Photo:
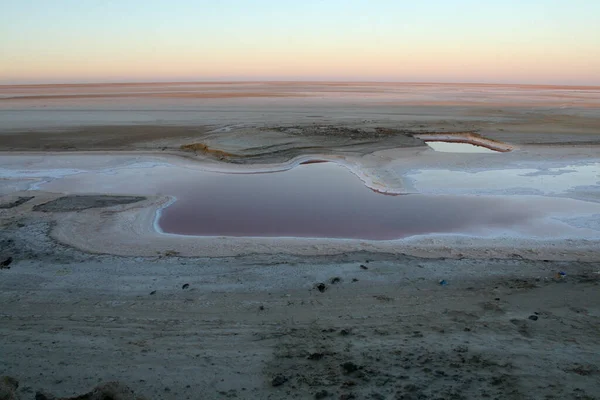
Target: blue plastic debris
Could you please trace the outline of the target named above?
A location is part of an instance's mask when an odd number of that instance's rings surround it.
[[[445,286],[449,283],[447,281],[442,279],[442,280],[439,281],[439,283],[441,286]]]

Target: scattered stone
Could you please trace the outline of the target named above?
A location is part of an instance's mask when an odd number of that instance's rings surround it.
[[[319,292],[323,293],[327,288],[326,284],[322,283],[319,283],[315,285],[315,288],[320,291]]]
[[[349,374],[358,370],[359,368],[360,367],[356,364],[352,362],[346,362],[340,365],[346,374]]]
[[[368,270],[368,267],[364,265],[362,265],[361,263],[360,268],[364,270]]]
[[[456,352],[460,353],[464,353],[468,352],[468,347],[465,345],[459,345],[453,350]]]
[[[539,317],[536,315],[530,315],[528,318],[528,319],[533,321],[537,321]]]
[[[288,380],[285,376],[281,375],[278,375],[274,377],[271,383],[273,387],[277,387],[282,385],[288,381]]]
[[[321,360],[324,356],[324,354],[323,353],[315,352],[316,353],[312,353],[307,356],[307,359],[312,360]]]
[[[600,369],[594,365],[576,365],[574,368],[568,369],[566,371],[575,373],[582,376],[589,376],[591,375],[600,373]]]
[[[320,391],[315,393],[314,398],[317,399],[323,399],[329,396],[329,392],[326,390],[322,390]]]
[[[0,269],[10,269],[10,267],[9,265],[13,262],[13,258],[11,257],[9,257],[0,262]]]
[[[352,282],[358,282],[359,280],[355,278],[354,279],[353,277]]]
[[[190,285],[187,283],[183,285],[182,288],[183,290],[188,289]]]
[[[372,297],[376,298],[375,299],[386,302],[390,302],[394,299],[388,296],[382,295],[376,295]]]
[[[343,329],[340,331],[340,335],[345,336],[347,336],[351,334],[351,329]]]
[[[151,290],[150,295],[155,295],[157,291],[155,290],[153,291],[152,292]]]
[[[332,284],[336,284],[341,282],[341,278],[339,277],[334,277],[330,279],[330,283]]]
[[[265,309],[264,305],[260,305],[259,308],[260,311],[264,311]]]

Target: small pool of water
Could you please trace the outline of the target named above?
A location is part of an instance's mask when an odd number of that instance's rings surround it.
[[[366,187],[358,178],[343,167],[330,163],[301,165],[286,172],[247,174],[200,173],[193,179],[172,180],[162,184],[161,191],[176,196],[177,200],[162,211],[158,221],[160,229],[165,233],[206,236],[346,238],[379,240],[396,239],[419,234],[460,232],[512,227],[528,223],[529,219],[542,217],[541,207],[524,200],[509,200],[499,197],[408,195],[390,196],[375,192]]]
[[[469,143],[459,142],[437,141],[426,141],[427,145],[434,150],[438,152],[457,153],[494,153],[496,154],[500,152],[485,147]]]

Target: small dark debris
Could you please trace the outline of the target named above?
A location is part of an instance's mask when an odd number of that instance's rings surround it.
[[[340,365],[346,374],[349,374],[358,370],[359,368],[359,366],[352,362],[346,362]]]
[[[277,387],[282,385],[289,380],[284,376],[282,375],[278,375],[274,377],[271,383],[273,387]]]
[[[259,308],[260,311],[264,311],[265,309],[264,305],[260,305]]]
[[[351,334],[351,329],[343,329],[340,331],[340,335],[345,336],[347,336]]]
[[[182,288],[183,290],[188,289],[190,285],[187,283],[183,285]]]
[[[10,269],[9,265],[13,262],[13,258],[11,257],[9,257],[7,258],[1,262],[0,263],[0,269]]]
[[[329,392],[326,390],[323,390],[316,392],[314,396],[315,399],[323,399],[329,396]]]
[[[350,393],[348,394],[344,394],[340,395],[340,400],[348,400],[355,399],[356,397],[354,394]]]
[[[309,360],[321,360],[324,356],[324,354],[322,353],[316,352],[308,355],[307,358]]]
[[[368,270],[368,267],[364,265],[362,265],[361,263],[360,268],[364,270]]]
[[[153,291],[152,292],[151,290],[150,295],[155,295],[157,291],[155,290]]]
[[[319,283],[315,285],[315,288],[320,291],[319,292],[323,293],[327,288],[326,284],[322,283]]]
[[[538,320],[539,317],[536,315],[531,315],[527,318],[530,320],[534,321]]]
[[[330,279],[330,283],[332,284],[336,284],[341,282],[341,278],[339,277],[334,277]]]
[[[353,277],[352,282],[358,282],[359,280],[355,278],[354,279]]]

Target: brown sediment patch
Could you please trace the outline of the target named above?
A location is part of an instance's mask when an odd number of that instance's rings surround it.
[[[212,128],[204,126],[167,125],[107,125],[103,126],[87,126],[74,129],[62,128],[51,130],[14,130],[0,134],[0,151],[86,151],[136,149],[150,149],[161,150],[165,147],[177,146],[182,142],[198,141]]]
[[[201,143],[192,143],[190,144],[183,145],[179,148],[184,151],[193,152],[197,154],[200,153],[211,155],[221,160],[228,158],[235,157],[239,157],[238,155],[217,149],[211,148],[205,144]]]
[[[17,207],[25,203],[34,198],[34,196],[22,196],[20,197],[19,197],[15,200],[11,202],[0,204],[0,209],[8,209]]]
[[[469,144],[482,147],[499,152],[508,152],[512,151],[516,148],[509,144],[484,137],[476,133],[470,132],[427,132],[423,133],[415,134],[413,136],[426,142],[437,142],[460,143]]]
[[[309,160],[301,162],[300,165],[315,164],[322,163],[326,163],[330,161],[324,160],[320,160],[314,159],[316,160]]]
[[[147,198],[140,196],[118,196],[96,195],[77,195],[73,196],[64,196],[48,202],[34,206],[32,211],[45,212],[67,212],[78,211],[95,208],[101,208],[134,203],[145,200]]]

